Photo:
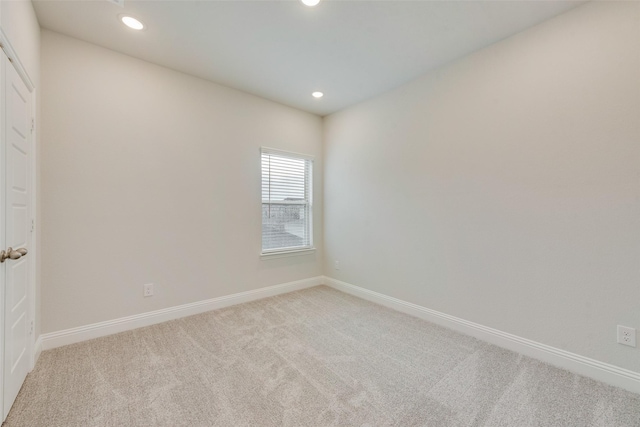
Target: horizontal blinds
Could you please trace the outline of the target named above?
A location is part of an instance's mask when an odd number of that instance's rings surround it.
[[[288,158],[277,155],[262,153],[262,198],[263,202],[269,202],[291,200],[302,200],[306,199],[306,165],[307,161],[303,159]]]
[[[311,230],[311,181],[312,159],[263,150],[261,155],[262,177],[262,246],[263,252],[309,247],[312,245]]]

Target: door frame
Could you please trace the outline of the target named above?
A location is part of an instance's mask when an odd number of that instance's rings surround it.
[[[29,181],[28,185],[31,192],[30,203],[30,215],[32,222],[32,230],[30,240],[30,257],[28,293],[29,302],[28,306],[31,337],[28,343],[29,349],[30,371],[34,368],[42,346],[37,345],[40,341],[35,335],[36,328],[35,320],[36,308],[36,282],[38,249],[36,245],[38,241],[37,236],[38,231],[36,226],[37,222],[37,163],[36,159],[37,137],[37,99],[35,86],[18,56],[3,28],[0,25],[0,51],[0,55],[4,55],[5,67],[13,66],[29,91],[31,99],[31,115],[33,122],[30,145],[31,145],[31,153]],[[0,67],[0,171],[0,210],[1,214],[0,229],[4,227],[6,202],[5,185],[6,156],[4,155],[6,147],[5,128],[5,115],[6,95],[4,89],[6,74],[4,67]],[[4,369],[4,312],[5,302],[4,298],[5,274],[0,274],[0,335],[0,370]],[[4,381],[0,385],[0,413],[4,414]]]

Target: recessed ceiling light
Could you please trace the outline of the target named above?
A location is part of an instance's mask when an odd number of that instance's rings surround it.
[[[312,7],[317,5],[320,1],[321,0],[301,0],[302,3],[307,6]]]
[[[140,21],[137,19],[130,16],[123,15],[120,18],[123,23],[130,28],[137,30],[141,30],[145,28],[144,24]]]
[[[323,97],[324,94],[321,92],[317,91],[312,93],[312,96],[316,98],[320,98]]]

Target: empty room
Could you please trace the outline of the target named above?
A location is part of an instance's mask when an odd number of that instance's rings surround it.
[[[173,426],[339,427],[343,426],[512,427],[640,427],[640,85],[640,1],[271,0],[0,0],[0,403],[3,427]]]

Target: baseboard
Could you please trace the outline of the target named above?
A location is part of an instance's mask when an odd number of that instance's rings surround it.
[[[581,375],[640,394],[640,373],[632,371],[530,340],[462,319],[357,286],[328,277],[324,277],[324,284],[341,291],[425,320],[467,334],[496,345],[528,356]]]
[[[107,321],[50,333],[42,334],[39,339],[42,350],[46,350],[139,328],[226,307],[303,289],[323,284],[323,276],[316,277],[262,288],[182,305]]]
[[[636,393],[640,393],[640,373],[632,371],[582,356],[446,314],[360,287],[328,277],[319,276],[311,278],[239,293],[112,320],[40,335],[34,346],[34,364],[41,351],[84,341],[209,311],[324,284],[344,292],[466,334],[553,365]]]

